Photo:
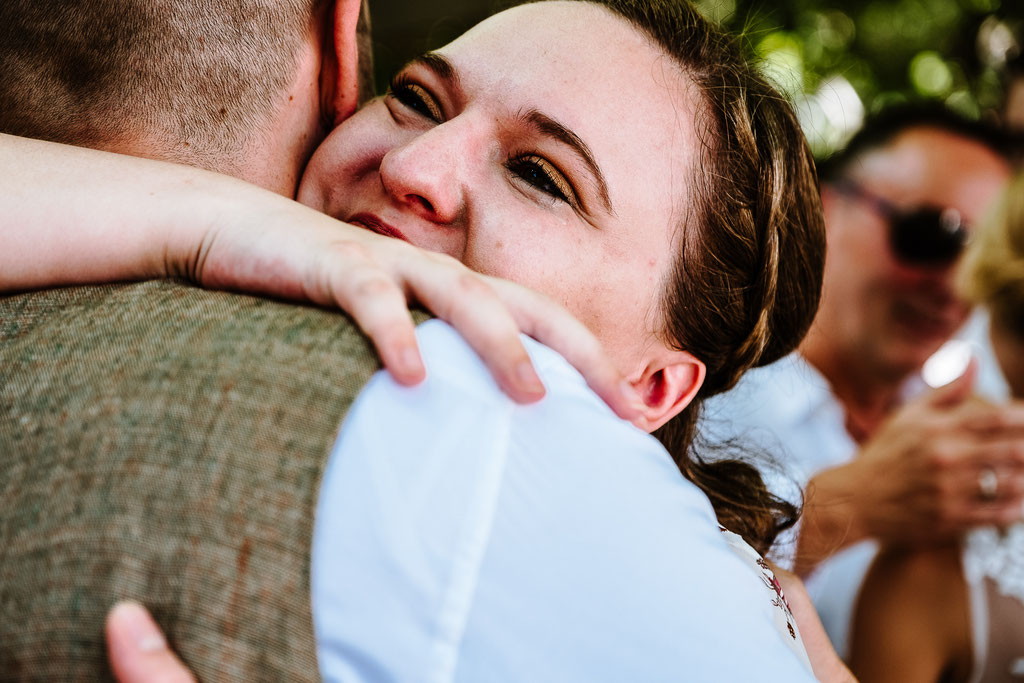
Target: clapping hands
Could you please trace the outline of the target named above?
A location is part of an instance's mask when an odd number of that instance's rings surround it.
[[[864,538],[875,538],[884,543],[905,544],[947,540],[972,527],[983,525],[1006,525],[1024,517],[1024,403],[989,404],[971,396],[976,369],[973,363],[959,379],[901,407],[863,446],[858,457],[846,465],[822,472],[811,480],[807,495],[807,513],[801,535],[797,566],[802,574],[837,548]]]

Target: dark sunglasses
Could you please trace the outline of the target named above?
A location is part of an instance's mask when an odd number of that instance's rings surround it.
[[[968,243],[971,235],[970,227],[957,210],[952,208],[924,207],[908,210],[901,209],[887,200],[871,192],[852,180],[840,179],[829,184],[833,189],[840,193],[863,202],[888,222],[890,245],[895,256],[906,265],[925,267],[943,267],[951,265],[956,261]]]

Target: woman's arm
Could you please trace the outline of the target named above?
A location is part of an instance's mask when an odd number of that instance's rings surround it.
[[[787,601],[798,628],[816,678],[823,683],[856,683],[856,679],[839,657],[826,633],[811,599],[801,579],[794,573],[781,569],[769,562],[773,572],[781,585]]]
[[[295,202],[236,179],[190,167],[0,134],[0,261],[0,292],[57,286],[180,276],[208,288],[226,289],[310,302],[347,311],[374,342],[383,363],[401,383],[414,384],[425,376],[407,306],[414,299],[458,329],[488,365],[502,389],[517,401],[539,400],[544,391],[517,334],[521,331],[561,352],[586,378],[589,384],[622,418],[635,417],[638,401],[587,328],[551,299],[509,282],[474,274],[457,261],[335,220]]]
[[[197,209],[191,216],[186,211],[197,198],[194,181],[203,178],[200,171],[189,173],[182,167],[0,134],[0,168],[4,168],[0,208],[0,291],[24,290],[49,286],[166,276],[168,264],[163,260],[171,227],[176,227],[182,242],[199,238],[214,222]]]
[[[851,638],[850,666],[863,683],[935,683],[941,680],[959,681],[968,679],[971,661],[971,641],[966,586],[960,569],[958,544],[924,549],[883,549],[866,576],[855,610]]]

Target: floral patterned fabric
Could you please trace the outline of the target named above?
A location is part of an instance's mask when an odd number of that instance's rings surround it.
[[[748,564],[758,575],[766,587],[766,596],[775,608],[775,620],[780,636],[805,665],[808,670],[812,670],[811,665],[796,622],[781,585],[769,565],[756,550],[744,541],[742,537],[722,527],[719,527],[725,537],[730,548]]]

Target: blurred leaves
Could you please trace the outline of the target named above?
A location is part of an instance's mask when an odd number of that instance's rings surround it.
[[[769,5],[762,0],[697,0],[697,4],[707,17],[742,35],[748,48],[762,60],[764,71],[795,100],[815,151],[821,156],[832,152],[859,124],[864,112],[873,112],[888,103],[919,99],[939,100],[969,115],[978,117],[999,107],[1003,96],[1000,72],[1007,58],[1017,53],[1024,23],[1024,0],[797,0]]]

